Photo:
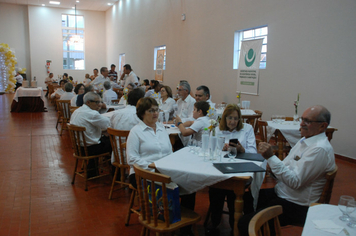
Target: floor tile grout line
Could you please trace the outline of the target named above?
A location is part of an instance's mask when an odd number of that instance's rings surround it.
[[[31,123],[30,134],[30,189],[29,194],[30,192],[29,201],[29,228],[28,235],[30,236],[31,234],[31,214],[32,192],[32,139],[33,135],[32,134],[32,129],[33,115],[31,112],[30,121],[31,119],[30,125]]]

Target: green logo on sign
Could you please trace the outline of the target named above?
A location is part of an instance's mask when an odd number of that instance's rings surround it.
[[[255,60],[256,56],[256,54],[252,48],[251,48],[245,56],[245,63],[247,67],[248,67],[252,66]]]

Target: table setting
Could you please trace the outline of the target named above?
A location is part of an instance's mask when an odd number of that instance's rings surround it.
[[[313,206],[309,207],[306,222],[303,231],[302,236],[334,236],[332,235],[349,236],[356,235],[356,201],[352,196],[342,195],[339,201],[338,206],[334,205],[324,204],[317,204]]]

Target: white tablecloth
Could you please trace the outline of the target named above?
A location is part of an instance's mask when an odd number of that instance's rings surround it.
[[[343,215],[342,214],[338,207],[339,206],[326,204],[320,204],[322,205],[317,205],[309,208],[305,225],[302,234],[302,236],[335,236],[336,234],[331,233],[318,229],[316,229],[313,220],[330,220],[334,222],[336,224],[343,227],[348,231],[350,236],[355,236],[356,234],[356,228],[351,228],[346,225],[347,223],[340,220],[339,221],[339,216]],[[344,236],[346,236],[346,232],[342,231],[337,235]]]
[[[160,173],[170,176],[173,182],[177,183],[180,187],[180,194],[185,194],[192,193],[235,176],[249,176],[253,178],[251,185],[251,193],[257,203],[258,194],[264,178],[265,172],[250,173],[252,172],[244,173],[224,174],[222,173],[214,167],[212,162],[204,161],[204,157],[199,156],[190,152],[188,147],[179,150],[164,158],[154,162],[156,167]],[[263,162],[253,162],[265,169],[267,161]],[[223,162],[228,162],[228,158],[221,158]],[[236,160],[236,162],[249,162],[245,160]],[[220,163],[220,160],[216,161]]]
[[[283,135],[291,146],[292,148],[301,138],[301,132],[299,131],[300,127],[300,124],[294,124],[294,122],[292,121],[283,121],[281,124],[273,122],[274,121],[267,121],[268,125],[267,130],[267,139],[269,140],[271,136],[272,136],[276,129],[280,130]]]
[[[13,99],[17,102],[19,97],[41,97],[41,98],[44,102],[44,93],[42,87],[32,88],[27,88],[19,87],[16,91],[15,95]]]

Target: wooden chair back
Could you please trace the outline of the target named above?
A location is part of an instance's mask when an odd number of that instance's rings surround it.
[[[74,111],[80,107],[77,106],[70,106],[69,110],[70,108],[70,112],[72,115]]]
[[[327,181],[325,184],[323,191],[319,200],[318,203],[327,204],[329,204],[332,192],[334,181],[335,178],[337,173],[338,169],[337,165],[335,165],[335,169],[334,170],[327,173],[326,173],[325,177]]]
[[[258,129],[257,122],[257,121],[261,119],[262,113],[257,113],[259,114],[251,115],[243,115],[242,117],[244,121],[244,122],[249,124],[253,127],[254,131],[255,135],[256,134]]]
[[[158,203],[155,195],[155,191],[151,191],[149,194],[148,188],[148,181],[152,182],[151,183],[151,189],[155,189],[156,182],[160,182],[160,185],[162,185],[162,198],[164,210],[164,218],[169,219],[169,211],[167,193],[166,184],[170,183],[171,179],[169,176],[158,173],[152,172],[141,168],[136,164],[134,164],[134,169],[136,177],[137,187],[140,203],[142,213],[141,216],[142,217],[144,226],[147,226],[152,229],[153,228],[158,227],[158,214],[157,207]],[[169,228],[170,224],[169,220],[166,220],[165,220],[163,228]],[[151,203],[149,197],[151,193]],[[150,203],[152,205],[150,208]]]
[[[259,120],[257,120],[257,124],[259,132],[260,140],[263,142],[268,142],[267,137],[267,128],[268,124],[267,121]]]
[[[125,158],[126,141],[128,136],[130,132],[129,130],[119,130],[111,128],[108,128],[107,131],[109,134],[110,139],[112,148],[112,151],[114,155],[115,159],[116,162],[121,164],[122,165],[127,165],[127,162]]]
[[[254,216],[251,220],[249,224],[249,236],[270,236],[270,230],[268,221],[273,220],[274,223],[275,233],[276,236],[280,236],[281,234],[281,229],[278,217],[279,214],[280,216],[283,212],[282,205],[279,205],[275,206],[269,207],[261,211]]]
[[[69,100],[56,100],[57,107],[58,113],[58,117],[57,122],[61,123],[61,130],[60,135],[62,135],[63,130],[66,129],[66,125],[70,120],[71,115],[70,108],[71,101]]]
[[[328,138],[329,142],[330,142],[333,136],[334,131],[338,131],[337,130],[336,128],[327,128],[326,132],[325,132]]]
[[[77,157],[83,157],[88,156],[87,146],[85,138],[84,131],[86,131],[86,128],[84,127],[73,125],[68,123],[67,126],[70,133],[70,135],[73,151],[74,149],[74,155]]]

